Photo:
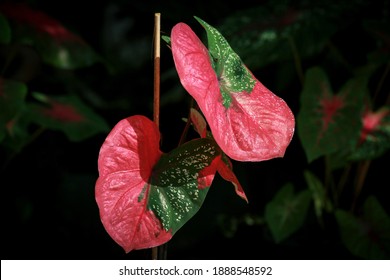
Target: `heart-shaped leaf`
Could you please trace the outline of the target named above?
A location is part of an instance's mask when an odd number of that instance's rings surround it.
[[[261,161],[284,156],[285,151],[290,142],[294,132],[295,120],[291,110],[284,101],[269,90],[253,76],[220,33],[215,29],[200,19],[196,18],[203,26],[207,32],[209,44],[209,52],[189,26],[183,23],[179,23],[173,27],[171,34],[171,47],[176,68],[183,86],[197,102],[209,125],[215,141],[230,158],[241,161]]]
[[[265,213],[265,217],[267,224],[268,224],[275,241],[278,243],[282,241],[298,230],[304,222],[310,205],[311,200],[310,191],[306,189],[297,194],[294,194],[294,188],[292,184],[288,184],[281,188],[275,196],[266,206]]]
[[[364,104],[363,100],[367,90],[366,86],[368,81],[367,77],[359,77],[349,80],[341,89],[337,95],[333,94],[329,81],[324,71],[320,67],[315,67],[308,70],[305,77],[304,87],[301,96],[301,108],[298,117],[298,134],[305,150],[308,161],[309,163],[321,156],[328,155],[343,150],[349,150],[355,147],[359,138],[359,134],[362,126],[361,119]]]
[[[201,207],[216,172],[215,159],[221,154],[218,146],[210,139],[205,138],[192,140],[166,154],[162,153],[159,148],[160,136],[157,126],[146,117],[136,115],[120,121],[112,130],[101,147],[98,161],[99,177],[96,183],[96,198],[102,222],[109,235],[127,252],[136,249],[143,249],[160,245],[170,240],[174,233],[188,221]]]
[[[109,128],[105,120],[97,114],[76,96],[59,96],[53,97],[40,93],[35,92],[33,95],[36,99],[42,102],[42,104],[33,103],[28,105],[29,111],[29,118],[34,122],[44,127],[64,132],[71,141],[80,141],[85,139],[98,133],[109,131]]]

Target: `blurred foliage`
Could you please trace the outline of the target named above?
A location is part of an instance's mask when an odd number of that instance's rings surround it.
[[[0,6],[0,143],[1,185],[5,201],[2,205],[5,232],[2,241],[2,258],[62,258],[66,255],[78,258],[150,258],[148,251],[139,251],[126,255],[108,236],[100,222],[94,196],[94,186],[97,175],[97,155],[107,133],[118,120],[136,114],[152,115],[153,63],[152,59],[153,13],[162,12],[162,35],[169,35],[171,27],[180,21],[193,25],[195,15],[216,27],[259,80],[289,104],[297,118],[296,134],[283,159],[250,164],[234,162],[234,170],[244,188],[250,202],[247,206],[231,192],[220,190],[228,185],[217,177],[201,209],[175,236],[168,244],[168,258],[217,258],[248,259],[248,249],[256,251],[256,259],[342,259],[348,258],[381,259],[390,257],[388,182],[386,174],[389,164],[390,122],[389,118],[390,24],[390,4],[386,1],[273,1],[246,4],[215,1],[196,2],[188,9],[188,3],[173,1],[152,4],[145,1],[102,1],[92,6],[74,1],[27,1],[32,11],[19,7],[14,16],[4,5]],[[189,99],[180,85],[168,46],[162,45],[161,98],[162,149],[169,150],[177,145],[184,124],[180,119],[188,115]],[[327,121],[329,130],[322,130],[324,84],[330,101],[336,96],[344,96],[351,106],[341,112],[331,105]],[[199,28],[196,34],[206,34]]]

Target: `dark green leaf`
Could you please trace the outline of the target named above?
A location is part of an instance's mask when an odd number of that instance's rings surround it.
[[[307,3],[287,1],[282,3],[276,4],[273,2],[266,3],[246,10],[239,11],[226,18],[218,28],[250,69],[255,69],[263,67],[271,63],[294,59],[294,51],[302,59],[310,57],[322,51],[325,47],[332,35],[342,28],[346,26],[363,6],[359,1],[327,3],[310,5],[308,9]],[[323,8],[326,4],[326,10]],[[348,17],[344,16],[348,13]]]
[[[309,190],[304,190],[297,194],[294,194],[294,188],[292,184],[288,184],[281,188],[272,200],[266,205],[265,214],[265,218],[273,236],[274,240],[278,243],[282,241],[298,230],[304,222],[310,205],[311,197]]]
[[[341,237],[345,245],[352,254],[365,259],[389,259],[390,255],[390,219],[386,212],[375,197],[371,196],[365,201],[364,208],[364,213],[363,217],[359,218],[343,210],[336,210],[336,218],[340,229]]]

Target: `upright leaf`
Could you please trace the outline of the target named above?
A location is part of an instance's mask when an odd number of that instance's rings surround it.
[[[328,155],[343,150],[351,150],[357,143],[362,125],[361,118],[363,107],[363,99],[367,91],[367,77],[359,77],[350,80],[341,88],[340,92],[336,95],[332,91],[331,86],[325,73],[321,68],[315,67],[308,70],[305,77],[304,87],[301,96],[301,108],[298,117],[298,133],[309,163],[321,156]]]
[[[279,243],[284,240],[299,229],[304,222],[310,205],[310,194],[309,190],[304,190],[297,194],[294,194],[294,188],[292,184],[288,184],[281,188],[272,200],[267,203],[265,211],[265,218],[276,243]]]

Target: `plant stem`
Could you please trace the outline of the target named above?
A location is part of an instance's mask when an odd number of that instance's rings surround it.
[[[365,160],[361,162],[358,164],[357,175],[355,183],[355,188],[354,197],[351,208],[351,212],[354,212],[357,202],[359,196],[362,190],[367,173],[371,162],[371,160]]]
[[[159,127],[160,119],[160,60],[160,23],[161,13],[155,13],[154,21],[154,34],[153,32],[154,38],[154,87],[153,110],[153,120],[157,127]],[[152,248],[152,260],[162,259],[166,259],[167,253],[167,248],[166,244],[162,244],[162,245]]]
[[[155,123],[159,128],[159,122],[160,100],[160,13],[155,13],[154,37],[154,93],[153,106],[153,118]]]
[[[301,84],[303,87],[304,81],[304,76],[301,61],[296,45],[293,38],[290,35],[288,38],[291,49],[293,54],[295,67],[297,71],[298,76]]]
[[[340,179],[337,185],[337,190],[336,188],[337,194],[337,195],[338,200],[341,196],[344,190],[346,183],[347,183],[351,168],[351,164],[347,164],[347,165],[344,169]],[[335,201],[335,208],[339,207],[338,206],[338,201],[339,200]]]
[[[336,202],[338,199],[335,189],[332,171],[331,166],[330,158],[329,156],[325,156],[325,178],[324,182],[325,186],[325,200],[331,199],[332,200],[332,204],[336,203]]]

